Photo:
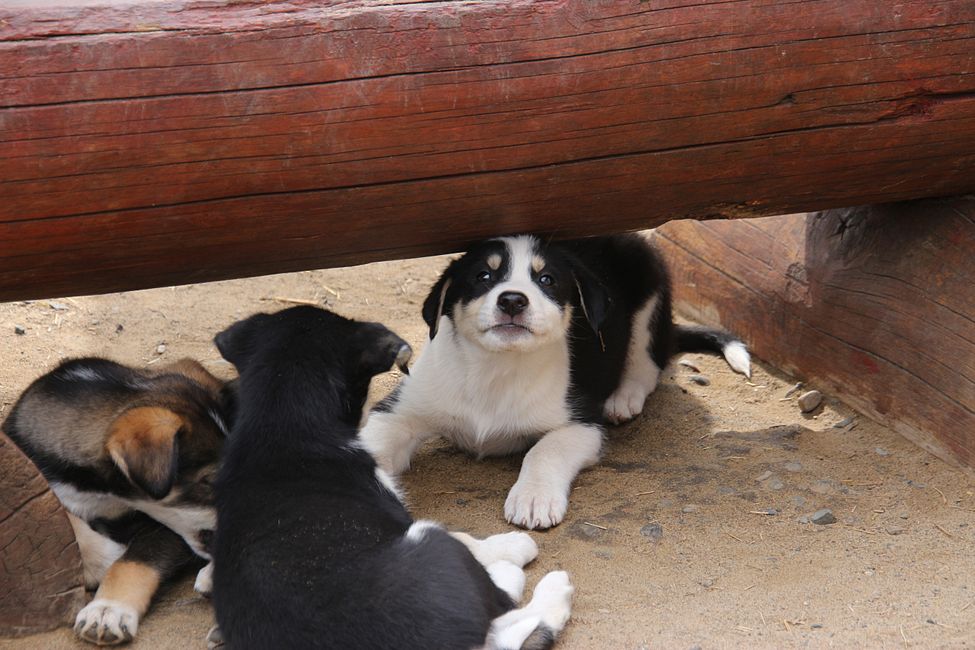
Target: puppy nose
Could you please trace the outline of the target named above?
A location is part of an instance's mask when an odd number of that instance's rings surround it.
[[[509,291],[500,294],[497,301],[499,309],[506,314],[513,316],[522,312],[528,305],[528,299],[526,295],[520,292]]]

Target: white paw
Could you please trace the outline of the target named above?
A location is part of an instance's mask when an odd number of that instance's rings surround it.
[[[194,585],[194,590],[204,596],[209,597],[212,591],[213,573],[213,562],[211,562],[201,568],[196,577]]]
[[[491,555],[498,560],[510,562],[522,568],[536,558],[538,554],[538,547],[535,541],[527,533],[515,531],[491,536],[483,540],[483,544],[488,548]]]
[[[129,642],[134,638],[137,632],[139,621],[139,614],[134,608],[122,602],[96,598],[78,613],[74,628],[75,633],[84,640],[99,645],[114,645]]]
[[[410,444],[394,444],[398,441],[392,437],[384,436],[381,432],[377,434],[365,429],[359,433],[359,445],[371,455],[380,469],[393,476],[398,476],[409,469],[414,446]]]
[[[507,561],[498,561],[485,567],[493,583],[500,589],[507,593],[512,600],[516,603],[521,600],[523,593],[526,579],[524,571],[519,567],[512,563]]]
[[[559,524],[564,518],[568,506],[567,491],[568,490],[541,482],[531,482],[520,478],[509,492],[504,509],[507,521],[515,525],[529,529],[545,529]]]
[[[631,420],[642,412],[648,392],[642,384],[628,380],[624,380],[614,393],[608,398],[604,405],[604,414],[609,423],[618,424]]]
[[[540,615],[544,623],[556,632],[561,631],[569,619],[574,588],[570,583],[568,574],[564,571],[554,571],[545,575],[536,585],[529,607],[532,611]]]

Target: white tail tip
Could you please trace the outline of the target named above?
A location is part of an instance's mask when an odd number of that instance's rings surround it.
[[[750,356],[744,344],[738,340],[725,345],[723,348],[723,354],[730,367],[735,371],[744,375],[749,378],[751,377],[750,362]]]

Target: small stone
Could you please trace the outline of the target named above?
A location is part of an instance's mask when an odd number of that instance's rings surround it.
[[[705,588],[711,588],[714,584],[714,580],[710,578],[706,578],[698,582],[700,585]]]
[[[800,408],[803,413],[809,413],[815,410],[822,402],[823,398],[821,393],[815,389],[802,394],[798,399],[797,402]]]
[[[594,550],[593,555],[601,559],[607,560],[612,559],[612,554],[608,551],[599,549],[601,550]]]
[[[688,504],[683,507],[682,510],[683,513],[693,513],[699,511],[700,506],[693,504]]]
[[[784,488],[784,484],[782,480],[776,477],[769,480],[767,484],[767,487],[773,490],[780,490]]]
[[[784,468],[786,471],[793,472],[798,472],[802,470],[802,466],[800,462],[796,461],[793,461],[785,463]]]
[[[160,343],[156,348],[155,353],[161,355],[166,351],[167,347],[165,343]]]
[[[694,374],[689,376],[689,380],[697,384],[702,386],[706,386],[710,385],[710,381],[707,377],[698,374]]]
[[[823,628],[823,625],[819,623],[815,623],[810,625],[811,629],[819,629]]]
[[[694,373],[698,373],[700,372],[699,368],[689,361],[681,359],[678,364],[689,369]]]
[[[906,513],[899,513],[899,518],[903,520],[907,520],[909,517],[910,516]]]
[[[885,457],[890,455],[890,452],[884,448],[879,446],[874,449],[876,454],[880,456]]]
[[[761,482],[766,480],[772,477],[773,473],[770,471],[766,471],[761,474],[754,479],[758,482]]]
[[[825,480],[819,480],[814,483],[810,488],[811,491],[817,494],[827,494],[832,491],[833,486],[831,481]]]
[[[14,333],[17,335],[21,335],[21,336],[26,334],[26,329],[23,327],[19,325],[15,325],[14,328]]]
[[[787,391],[784,396],[789,397],[796,392],[800,390],[803,386],[803,382],[798,382]]]
[[[810,521],[815,524],[820,525],[826,525],[835,523],[837,521],[830,509],[821,509],[810,516]]]
[[[652,523],[644,526],[640,529],[640,533],[644,536],[649,538],[655,541],[659,541],[662,537],[663,532],[661,524]]]
[[[115,331],[117,335],[118,334],[120,333],[124,330],[124,326],[121,324],[117,324]]]
[[[795,495],[797,496],[793,496],[791,500],[794,505],[798,507],[803,507],[806,502],[805,498],[799,495]]]
[[[904,527],[895,525],[889,525],[885,527],[886,532],[891,535],[900,535],[907,531]]]
[[[468,504],[468,500],[463,498],[457,498],[455,501],[456,504],[460,506],[465,506]]]
[[[69,306],[67,304],[59,302],[53,302],[53,301],[48,304],[53,310],[60,311],[64,311],[69,309]]]
[[[847,417],[833,425],[833,428],[841,429],[850,426],[855,420],[855,418],[851,416],[852,417]]]
[[[809,516],[805,515],[801,515],[803,516],[798,517],[797,522],[801,524],[806,524],[810,523],[810,521]]]

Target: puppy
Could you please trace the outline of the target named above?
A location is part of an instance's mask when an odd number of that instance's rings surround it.
[[[193,360],[185,359],[154,371],[133,369],[99,357],[68,360],[30,385],[15,404],[2,429],[37,465],[66,509],[80,549],[87,588],[99,587],[94,599],[78,613],[74,630],[83,639],[103,646],[131,641],[158,585],[182,569],[209,557],[207,544],[216,519],[213,503],[213,488],[219,453],[229,426],[228,397],[222,383]],[[197,583],[198,591],[209,592],[209,565],[201,570]]]
[[[423,304],[423,316],[429,327],[429,342],[409,375],[370,415],[359,437],[383,469],[395,475],[405,470],[422,441],[439,434],[478,457],[515,453],[531,447],[503,508],[508,521],[524,528],[548,528],[564,520],[571,483],[579,471],[599,460],[604,422],[621,423],[641,413],[647,395],[655,389],[661,372],[676,352],[722,352],[732,368],[749,376],[749,356],[743,344],[723,331],[673,324],[668,274],[660,257],[643,237],[631,234],[549,244],[531,236],[506,237],[478,243],[447,267]]]
[[[537,548],[527,533],[511,533],[478,541],[464,534],[450,535],[434,522],[412,520],[395,485],[356,442],[356,431],[371,378],[396,364],[405,369],[411,347],[380,324],[355,322],[318,308],[296,307],[273,314],[258,314],[235,324],[214,339],[223,356],[239,369],[239,410],[221,468],[217,488],[218,522],[214,548],[214,603],[219,632],[211,630],[210,641],[236,649],[293,648],[424,649],[548,647],[567,621],[572,588],[564,572],[552,572],[540,581],[528,606],[514,609],[525,582],[521,567],[536,556]]]

